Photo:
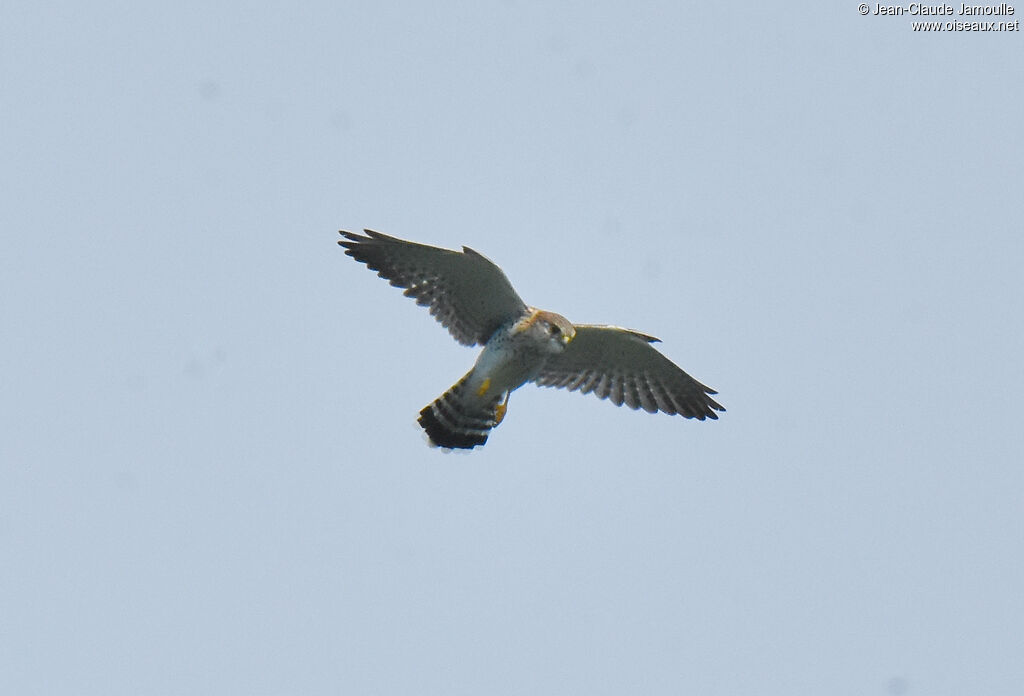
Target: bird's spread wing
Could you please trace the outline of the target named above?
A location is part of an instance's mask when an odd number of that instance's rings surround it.
[[[361,262],[397,287],[404,288],[404,294],[415,299],[418,304],[429,307],[429,311],[452,335],[457,341],[465,345],[484,344],[500,326],[525,314],[528,309],[499,267],[479,253],[467,247],[461,252],[409,242],[365,229],[365,235],[341,231],[344,239],[338,243],[346,249],[346,254]]]
[[[658,339],[630,330],[612,326],[576,325],[575,337],[562,354],[550,357],[534,381],[540,386],[561,387],[586,393],[592,392],[601,399],[607,398],[617,405],[625,404],[633,409],[641,408],[650,413],[658,411],[703,420],[707,418],[718,419],[716,412],[726,410],[709,396],[718,393],[696,381],[652,346]]]

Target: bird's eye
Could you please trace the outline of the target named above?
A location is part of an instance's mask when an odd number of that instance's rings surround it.
[[[555,336],[559,335],[560,331],[559,327],[555,325],[549,325],[549,333],[553,336]]]

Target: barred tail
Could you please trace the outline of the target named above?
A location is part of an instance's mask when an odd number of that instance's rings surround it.
[[[461,449],[469,449],[484,444],[487,440],[489,432],[497,423],[495,416],[499,398],[483,400],[471,391],[467,385],[468,374],[440,397],[420,411],[418,421],[429,437],[433,445],[446,448]]]

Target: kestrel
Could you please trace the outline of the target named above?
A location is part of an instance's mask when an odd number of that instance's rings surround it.
[[[491,429],[503,421],[511,392],[530,381],[538,385],[576,390],[651,413],[659,411],[701,420],[718,418],[716,412],[726,410],[710,396],[718,393],[694,379],[650,345],[660,339],[633,330],[607,325],[573,324],[563,316],[526,305],[498,266],[467,246],[460,252],[406,241],[366,229],[364,235],[342,231],[344,252],[369,268],[427,308],[460,344],[484,346],[473,368],[448,391],[420,411],[418,421],[435,447],[468,449],[485,444]]]

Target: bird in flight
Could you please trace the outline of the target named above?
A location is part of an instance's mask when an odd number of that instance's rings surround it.
[[[450,389],[420,411],[418,421],[435,447],[469,450],[486,442],[491,429],[503,421],[511,392],[528,382],[592,394],[617,404],[701,420],[718,418],[716,412],[726,410],[710,396],[718,393],[692,378],[651,345],[660,339],[632,330],[614,326],[572,323],[563,316],[526,305],[497,264],[465,245],[461,252],[402,240],[369,229],[362,235],[341,230],[344,251],[427,308],[461,345],[484,346],[473,368]]]

